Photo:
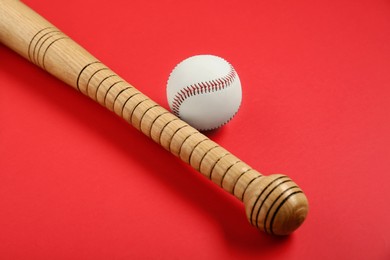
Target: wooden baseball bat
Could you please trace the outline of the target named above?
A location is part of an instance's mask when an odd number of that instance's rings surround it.
[[[15,0],[0,0],[0,42],[17,52],[22,56],[118,115],[170,152],[190,165],[223,189],[233,195],[244,203],[247,218],[251,224],[269,234],[286,235],[297,229],[305,220],[308,210],[307,198],[299,187],[287,176],[278,174],[267,176],[262,175],[213,141],[150,99],[115,73],[41,16],[19,1]]]

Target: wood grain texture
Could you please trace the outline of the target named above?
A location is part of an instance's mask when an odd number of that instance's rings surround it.
[[[283,235],[289,234],[299,227],[306,217],[308,210],[307,198],[299,187],[288,177],[284,175],[263,176],[222,147],[153,101],[115,73],[54,26],[21,2],[14,0],[0,0],[0,41],[36,65],[40,67],[119,116],[176,156],[188,164],[225,190],[244,202],[247,216],[250,223],[254,226],[270,234]]]

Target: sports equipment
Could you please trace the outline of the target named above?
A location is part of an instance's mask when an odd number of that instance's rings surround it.
[[[171,73],[167,85],[167,96],[169,105],[174,114],[182,119],[198,130],[211,130],[219,127],[227,123],[237,112],[241,103],[242,94],[241,91],[241,84],[238,76],[232,65],[225,60],[219,57],[211,55],[197,55],[186,59],[176,66]]]
[[[308,205],[307,198],[299,187],[288,177],[284,175],[277,175],[263,176],[223,148],[174,115],[151,100],[104,65],[80,46],[54,26],[21,2],[13,0],[0,0],[0,41],[4,44],[35,64],[117,114],[153,140],[190,165],[225,190],[244,202],[246,213],[251,224],[270,234],[284,235],[292,232],[302,224],[308,211]]]

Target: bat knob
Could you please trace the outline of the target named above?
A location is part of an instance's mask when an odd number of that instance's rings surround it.
[[[306,196],[302,191],[288,176],[277,174],[273,175],[263,176],[252,182],[248,187],[243,200],[248,220],[252,225],[269,234],[280,235],[288,235],[298,228],[304,221],[308,212],[308,202]]]

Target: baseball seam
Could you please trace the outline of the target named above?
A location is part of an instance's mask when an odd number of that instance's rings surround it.
[[[196,83],[190,85],[183,88],[175,94],[175,96],[172,102],[172,111],[176,116],[180,117],[179,113],[180,107],[185,100],[190,97],[197,95],[205,94],[222,90],[227,88],[232,85],[237,76],[235,70],[230,63],[230,69],[227,75],[220,78],[215,79],[208,81]]]

